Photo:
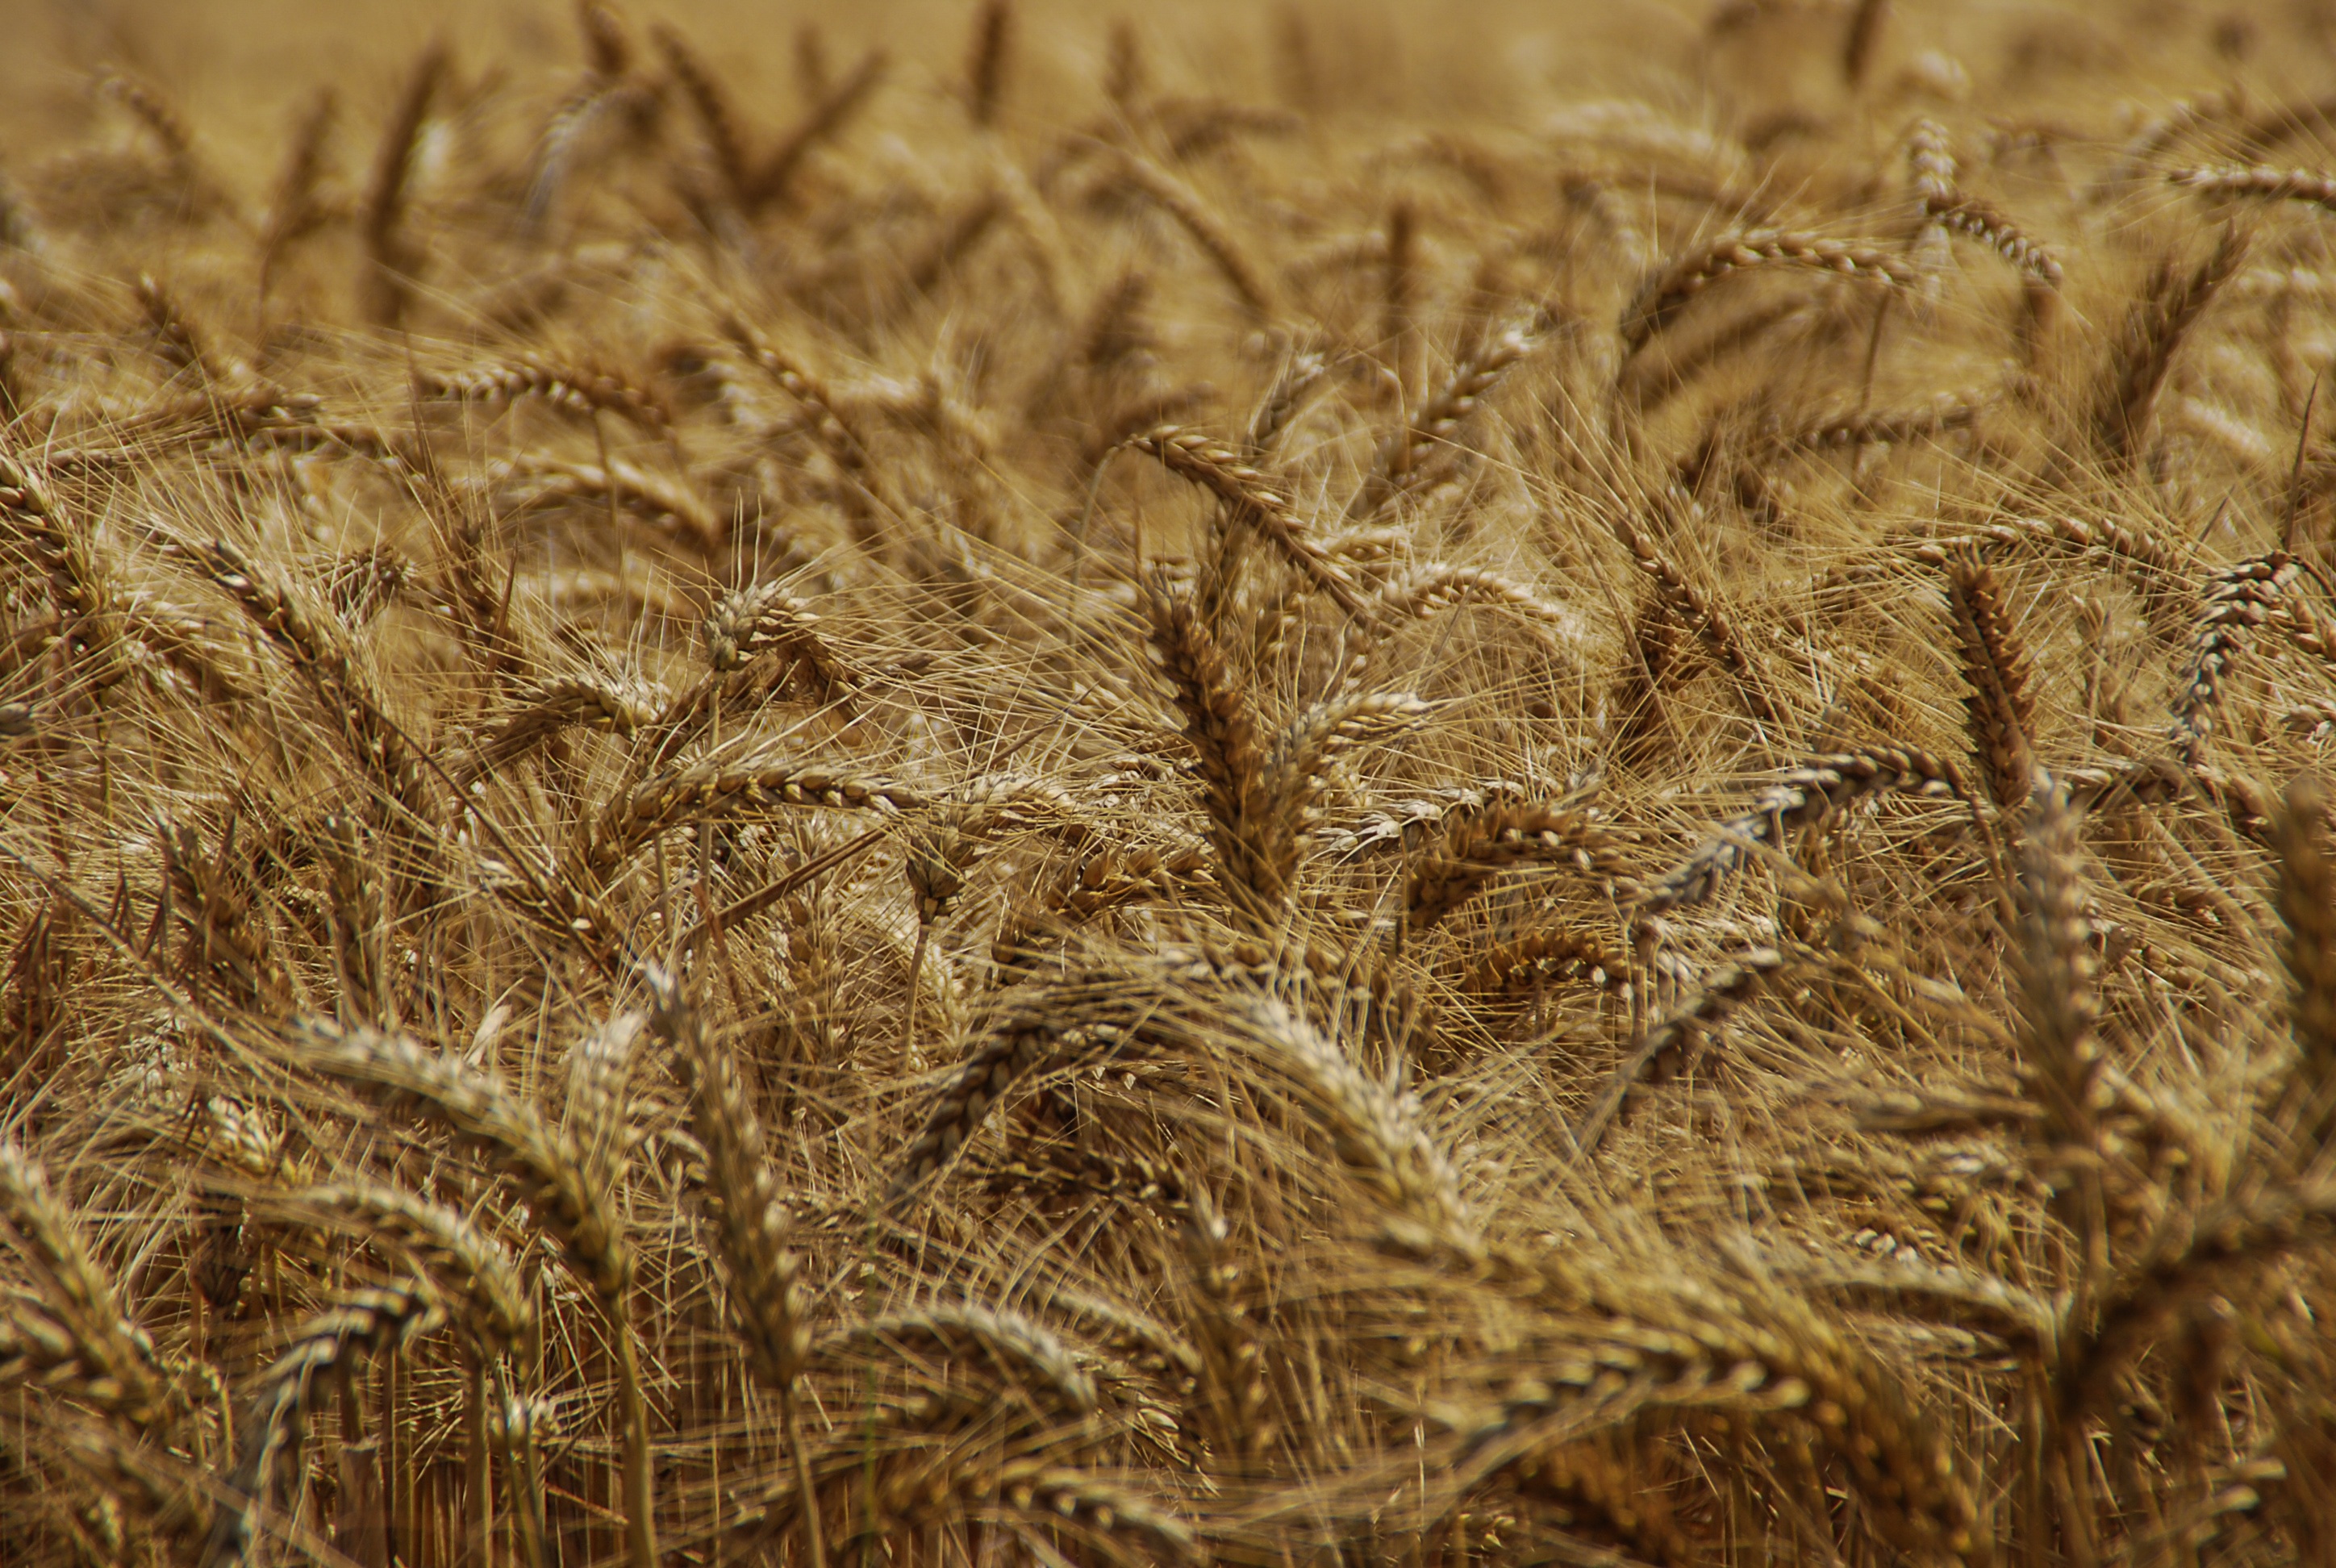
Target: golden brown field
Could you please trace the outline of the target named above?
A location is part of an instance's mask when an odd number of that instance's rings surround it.
[[[2170,1564],[2336,1563],[2336,10],[2325,5],[1901,5],[1872,0],[1091,8],[1011,0],[843,8],[9,3],[0,27],[0,1560],[34,1564],[715,1565]]]

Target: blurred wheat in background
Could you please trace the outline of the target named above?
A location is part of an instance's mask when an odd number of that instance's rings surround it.
[[[1096,7],[1061,4],[385,7],[7,0],[0,12],[0,1558],[26,1564],[706,1565],[2207,1564],[2336,1563],[2336,5],[1786,1]]]

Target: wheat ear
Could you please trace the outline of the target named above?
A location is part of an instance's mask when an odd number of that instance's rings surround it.
[[[1643,886],[1640,875],[1621,852],[1627,839],[1579,811],[1547,804],[1494,805],[1479,813],[1465,814],[1447,827],[1443,842],[1416,859],[1410,871],[1406,915],[1412,931],[1426,931],[1474,898],[1505,870],[1529,863],[1567,864],[1600,884],[1607,897],[1630,903]]]
[[[660,971],[649,976],[656,1005],[651,1020],[659,1037],[675,1053],[673,1063],[691,1096],[691,1129],[706,1151],[710,1189],[717,1203],[716,1251],[729,1279],[728,1303],[757,1372],[775,1392],[788,1395],[810,1353],[809,1308],[799,1281],[796,1261],[785,1245],[790,1222],[777,1175],[767,1156],[761,1125],[729,1055],[707,1038],[702,1021],[675,979]]]
[[[1291,500],[1231,448],[1197,431],[1164,424],[1134,439],[1129,445],[1155,458],[1172,472],[1217,496],[1236,522],[1262,535],[1310,584],[1350,617],[1362,618],[1366,610],[1355,585],[1316,541],[1308,524],[1297,515]]]
[[[1217,854],[1220,879],[1229,895],[1260,917],[1281,904],[1288,889],[1266,839],[1278,808],[1265,788],[1267,759],[1259,745],[1250,704],[1234,681],[1224,656],[1188,597],[1171,594],[1163,584],[1152,584],[1146,593],[1152,650],[1183,714],[1184,734],[1198,756],[1210,841]]]
[[[2291,980],[2290,1020],[2299,1057],[2289,1076],[2291,1097],[2298,1103],[2305,1158],[2336,1140],[2336,869],[2331,869],[2325,845],[2331,814],[2325,788],[2305,774],[2290,785],[2285,809],[2275,820],[2275,842],[2280,860],[2276,897],[2286,936],[2282,955]]]
[[[343,745],[356,765],[410,822],[428,822],[432,814],[423,766],[409,748],[402,730],[388,716],[385,704],[339,635],[309,613],[287,589],[261,570],[234,544],[219,539],[187,545],[185,553],[222,588],[312,685],[333,714]]]
[[[1265,277],[1231,234],[1187,184],[1147,158],[1123,150],[1118,152],[1114,172],[1119,183],[1148,199],[1183,228],[1222,275],[1253,320],[1263,325],[1275,316],[1275,295]]]
[[[2240,269],[2249,248],[2246,233],[2235,225],[2224,228],[2214,253],[2189,271],[2178,270],[2170,259],[2159,265],[2141,299],[2129,313],[2107,364],[2095,417],[2096,434],[2112,462],[2130,462],[2139,457],[2158,396],[2181,346],[2219,291]]]
[[[2214,166],[2170,170],[2166,177],[2169,183],[2212,196],[2298,200],[2336,212],[2336,178],[2316,171],[2248,165]]]
[[[793,199],[795,179],[813,151],[834,139],[875,94],[889,69],[889,58],[881,49],[871,49],[852,73],[818,100],[794,126],[783,134],[767,157],[753,170],[743,193],[749,213],[775,205],[784,207]]]
[[[424,118],[451,61],[443,44],[432,45],[418,59],[384,128],[361,212],[361,233],[370,267],[366,283],[372,317],[378,325],[394,327],[401,323],[409,305],[417,258],[403,229]]]
[[[1742,701],[1755,720],[1770,726],[1782,726],[1786,716],[1774,700],[1733,619],[1722,606],[1700,589],[1633,524],[1618,518],[1615,531],[1640,570],[1650,579],[1658,596],[1680,623],[1689,628],[1731,677]]]
[[[673,771],[618,794],[596,821],[585,861],[593,873],[606,877],[658,834],[669,829],[709,821],[753,818],[802,807],[869,810],[890,813],[916,809],[927,803],[926,797],[912,787],[883,777],[861,777],[769,757],[730,762],[708,761]]]
[[[2187,663],[2172,706],[2171,740],[2187,765],[2199,766],[2212,734],[2226,677],[2253,636],[2279,609],[2282,595],[2301,569],[2282,551],[2244,560],[2209,574]]]
[[[1621,331],[1626,346],[1634,352],[1668,326],[1687,304],[1719,278],[1747,269],[1781,267],[1814,269],[1893,286],[1906,275],[1903,259],[1884,250],[1796,231],[1758,229],[1726,237],[1680,258],[1646,286],[1622,319]]]
[[[416,379],[416,390],[426,398],[498,407],[530,396],[562,410],[589,416],[601,411],[618,415],[657,435],[669,432],[674,415],[661,394],[600,364],[567,364],[535,354],[525,354],[509,360],[480,362],[453,371],[421,373]]]
[[[1698,985],[1646,1032],[1582,1116],[1572,1133],[1575,1147],[1584,1155],[1594,1154],[1612,1129],[1626,1119],[1627,1109],[1646,1082],[1662,1082],[1685,1071],[1708,1037],[1759,994],[1793,958],[1780,949],[1758,947],[1747,950],[1714,968]]]
[[[436,1297],[418,1281],[353,1293],[338,1306],[309,1319],[266,1373],[241,1435],[241,1454],[223,1489],[237,1505],[219,1514],[200,1557],[203,1568],[241,1568],[256,1560],[260,1541],[259,1518],[279,1466],[300,1462],[306,1407],[314,1383],[368,1354],[394,1350],[435,1329],[444,1316]]]
[[[403,1189],[363,1179],[316,1186],[268,1202],[288,1216],[319,1220],[398,1252],[443,1296],[462,1303],[460,1324],[482,1357],[502,1352],[534,1340],[537,1326],[534,1310],[508,1251],[460,1213]]]
[[[611,1178],[620,1157],[608,1144],[619,1134],[607,1125],[587,1127],[591,1135],[583,1144],[568,1131],[553,1132],[530,1107],[513,1098],[497,1079],[427,1049],[408,1037],[360,1028],[346,1031],[312,1019],[301,1030],[297,1060],[315,1070],[421,1106],[462,1138],[482,1148],[513,1178],[536,1221],[560,1243],[580,1277],[589,1285],[618,1360],[618,1398],[614,1414],[624,1432],[628,1551],[635,1568],[656,1568],[653,1501],[647,1497],[650,1462],[635,1337],[628,1308],[634,1265]],[[608,1113],[609,1066],[580,1054],[582,1105]]]
[[[802,1290],[796,1259],[785,1245],[790,1222],[776,1172],[769,1161],[759,1120],[730,1056],[708,1039],[700,1017],[674,977],[653,968],[647,976],[654,1004],[650,1020],[660,1039],[674,1051],[674,1066],[691,1098],[691,1128],[706,1153],[708,1178],[716,1213],[716,1251],[727,1278],[727,1305],[756,1372],[777,1395],[803,1495],[812,1496],[809,1461],[795,1407],[795,1384],[812,1352],[808,1302]],[[824,1546],[815,1509],[805,1507],[808,1553],[814,1568],[824,1564]]]
[[[517,694],[502,719],[466,746],[450,769],[458,791],[467,796],[478,780],[496,776],[572,726],[628,737],[657,723],[666,711],[659,691],[639,683],[580,674],[546,677]]]
[[[2059,1417],[2063,1430],[2074,1432],[2084,1419],[2107,1407],[2122,1373],[2156,1340],[2184,1305],[2221,1290],[2286,1253],[2327,1244],[2336,1232],[2336,1186],[2282,1187],[2226,1203],[2199,1216],[2178,1242],[2164,1245],[2135,1274],[2100,1300],[2097,1327],[2068,1336],[2061,1347]]]
[[[2032,791],[2031,738],[2035,728],[2034,667],[1991,570],[1974,555],[1952,561],[1948,574],[1951,606],[1965,682],[1971,690],[1964,699],[1966,726],[1990,795],[1999,808],[2009,811],[2028,799]]]
[[[764,654],[775,653],[791,667],[801,668],[809,676],[822,701],[832,702],[855,683],[852,669],[822,629],[822,618],[812,610],[809,601],[785,594],[780,584],[766,583],[721,595],[709,609],[702,629],[708,664],[715,672],[725,672]]]
[[[811,1353],[812,1363],[832,1368],[862,1364],[873,1348],[958,1360],[978,1356],[1010,1385],[1045,1392],[1055,1406],[1077,1416],[1092,1413],[1098,1404],[1095,1382],[1056,1335],[1021,1315],[970,1304],[944,1304],[891,1315],[842,1328],[822,1337]]]
[[[2099,1183],[2102,1130],[2096,1087],[2102,1066],[2094,1025],[2098,1006],[2081,866],[2081,820],[2058,788],[2039,781],[2030,807],[2020,865],[2021,950],[2020,976],[2023,997],[2024,1086],[2043,1113],[2036,1132],[2048,1159],[2073,1173],[2064,1207],[2079,1244],[2078,1302],[2087,1305],[2098,1297],[2108,1266],[2107,1215]]]
[[[46,1310],[65,1334],[72,1357],[80,1368],[72,1390],[95,1407],[120,1414],[141,1427],[158,1417],[166,1390],[161,1368],[147,1335],[122,1312],[112,1285],[90,1254],[77,1227],[49,1189],[43,1168],[13,1142],[0,1142],[0,1218],[16,1249],[31,1265]]]
[[[1821,755],[1786,774],[1758,796],[1752,810],[1717,826],[1698,849],[1654,885],[1637,907],[1642,915],[1654,915],[1708,902],[1730,874],[1746,863],[1755,845],[1780,848],[1788,835],[1861,800],[1892,793],[1969,800],[1959,772],[1951,763],[1918,749],[1892,747]]]

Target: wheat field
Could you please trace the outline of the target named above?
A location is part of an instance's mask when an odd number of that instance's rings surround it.
[[[2244,1564],[2336,1563],[2336,11],[2324,5],[1347,4],[1093,8],[1032,1],[376,7],[7,2],[0,70],[0,1560],[32,1564],[740,1565]]]

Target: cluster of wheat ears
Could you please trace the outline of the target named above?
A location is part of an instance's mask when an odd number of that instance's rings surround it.
[[[797,40],[792,118],[690,30],[587,3],[558,55],[501,69],[453,40],[372,97],[314,98],[267,170],[220,154],[155,74],[92,70],[51,146],[11,154],[0,215],[0,1556],[26,1563],[691,1564],[2164,1563],[2336,1562],[2336,798],[2314,782],[2336,726],[2336,102],[2234,89],[2063,122],[2012,109],[1876,4],[1723,6],[1640,95],[1405,112],[1343,104],[1338,11],[1270,19],[1280,102],[1200,94],[1164,43],[1173,19],[1049,28],[989,0],[949,70]],[[2253,24],[2140,5],[2129,19],[2244,55]],[[2013,41],[2028,85],[2094,73],[2098,55]],[[1803,83],[1800,106],[1738,102],[1747,76]]]

